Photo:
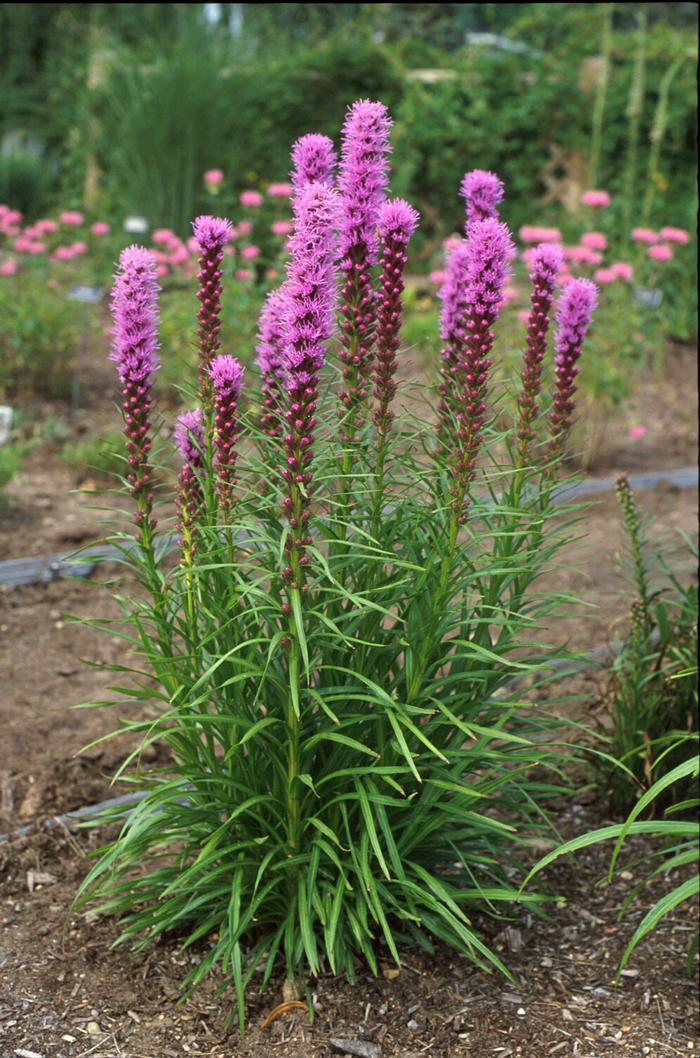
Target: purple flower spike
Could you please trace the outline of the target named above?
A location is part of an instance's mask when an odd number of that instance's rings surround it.
[[[438,441],[443,450],[450,451],[453,446],[453,423],[456,412],[459,389],[458,374],[462,359],[468,297],[468,280],[467,276],[469,260],[466,240],[462,240],[458,245],[454,246],[447,257],[445,269],[445,279],[438,295],[442,303],[440,318],[440,333],[444,346],[441,352],[442,363],[440,370],[441,381],[439,387],[440,399],[438,409]]]
[[[404,200],[396,199],[384,203],[380,209],[378,229],[383,246],[380,297],[377,320],[377,350],[374,379],[377,404],[374,420],[379,430],[385,434],[394,418],[389,406],[396,392],[396,384],[393,377],[396,370],[396,362],[402,318],[402,295],[404,287],[403,275],[407,260],[407,246],[418,225],[420,217],[417,211]]]
[[[212,361],[210,372],[214,392],[216,465],[218,473],[217,487],[221,503],[225,512],[230,511],[233,488],[235,464],[237,456],[235,448],[238,437],[238,403],[245,373],[243,367],[237,359],[229,355],[220,355]]]
[[[466,226],[467,234],[473,222],[492,218],[498,219],[498,205],[504,197],[504,184],[496,174],[485,170],[475,169],[465,174],[460,188],[460,192],[466,203],[467,219]]]
[[[291,153],[293,167],[290,177],[294,189],[297,193],[307,183],[325,183],[332,187],[334,180],[334,175],[337,164],[337,157],[333,142],[330,138],[324,135],[311,133],[303,136],[294,143]]]
[[[311,543],[307,533],[311,484],[318,374],[325,361],[325,343],[333,332],[336,300],[336,228],[338,217],[338,194],[326,185],[311,183],[302,188],[294,200],[295,231],[290,240],[290,260],[287,266],[288,279],[283,288],[284,303],[286,394],[286,433],[284,439],[287,458],[283,476],[288,486],[283,508],[293,531],[286,540],[288,562],[283,575],[291,588],[303,588],[304,549]]]
[[[268,295],[259,318],[257,353],[256,363],[262,373],[263,411],[260,417],[260,426],[269,437],[280,437],[282,424],[280,417],[285,398],[285,384],[284,353],[285,331],[284,315],[285,311],[285,284],[280,289],[271,291]]]
[[[116,362],[122,389],[122,407],[129,466],[128,480],[137,506],[136,523],[145,530],[152,531],[156,524],[152,517],[152,472],[149,462],[153,376],[160,366],[158,354],[158,288],[155,260],[152,252],[135,245],[122,250],[112,293],[111,310],[114,323],[111,359]]]
[[[232,225],[225,219],[204,215],[197,218],[193,224],[194,235],[200,248],[199,267],[199,287],[197,296],[201,304],[198,314],[199,368],[200,394],[204,407],[209,407],[210,400],[209,365],[220,349],[219,335],[221,324],[222,265],[225,248],[233,233]]]
[[[178,478],[178,526],[180,533],[183,560],[186,565],[191,565],[196,551],[196,520],[203,503],[203,492],[200,478],[205,447],[204,418],[200,408],[194,411],[182,413],[177,420],[174,432],[174,439],[184,462]]]
[[[203,462],[203,455],[205,448],[204,421],[200,408],[195,410],[182,413],[178,417],[173,435],[175,443],[180,452],[184,463],[194,469],[201,469]]]
[[[577,362],[598,301],[598,288],[590,279],[578,278],[567,285],[560,299],[557,314],[557,334],[555,340],[555,365],[556,381],[550,420],[551,447],[553,455],[557,457],[561,454],[566,435],[571,427],[575,403],[574,396],[576,389],[575,381],[579,370]]]
[[[449,402],[457,409],[457,444],[452,446],[455,453],[455,477],[453,487],[453,500],[461,521],[465,521],[467,511],[465,503],[469,486],[475,475],[476,461],[480,447],[486,412],[485,400],[489,370],[492,364],[488,357],[494,341],[492,327],[499,314],[505,284],[509,274],[513,245],[507,226],[492,218],[473,222],[466,245],[457,249],[451,258],[458,279],[466,283],[466,306],[463,312],[460,305],[450,304],[450,313],[446,312],[443,304],[443,325],[458,349],[458,365],[455,374],[457,383],[456,392]]]
[[[536,247],[532,254],[530,277],[533,285],[531,297],[531,308],[527,329],[527,341],[523,361],[520,392],[518,400],[519,416],[517,432],[521,465],[528,463],[530,446],[534,438],[533,424],[540,410],[538,399],[541,389],[542,371],[547,345],[547,333],[549,328],[552,305],[563,258],[561,247],[553,243],[543,243]]]
[[[377,297],[373,285],[371,268],[378,260],[377,225],[389,178],[389,135],[392,123],[386,107],[382,103],[360,100],[349,109],[344,126],[339,181],[339,187],[342,193],[341,264],[344,275],[341,303],[343,317],[342,350],[344,388],[340,395],[346,417],[343,441],[353,441],[363,405],[368,393],[371,380],[372,356],[375,338]]]

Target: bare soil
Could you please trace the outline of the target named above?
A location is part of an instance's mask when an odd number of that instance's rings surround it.
[[[614,917],[642,868],[629,867],[612,886],[595,887],[606,871],[607,850],[591,849],[577,863],[552,867],[546,880],[566,901],[546,923],[518,913],[509,928],[486,920],[477,924],[505,958],[515,977],[512,983],[486,975],[455,954],[441,949],[432,958],[408,951],[398,977],[361,978],[354,988],[325,974],[312,984],[316,1020],[312,1026],[299,1012],[282,1015],[263,1031],[261,1021],[282,997],[278,992],[251,999],[249,1033],[243,1042],[225,1028],[230,999],[217,999],[214,981],[185,1006],[177,1005],[178,984],[191,958],[165,943],[136,954],[108,948],[116,934],[113,922],[69,916],[70,902],[97,834],[74,836],[59,827],[0,844],[0,1056],[55,1058],[160,1058],[190,1054],[224,1058],[330,1058],[332,1036],[376,1044],[381,1058],[494,1058],[550,1056],[653,1058],[698,1053],[696,984],[683,975],[683,958],[697,918],[686,911],[675,914],[640,948],[619,988],[614,987],[614,968],[635,925],[671,877],[637,899],[621,924]],[[0,731],[0,833],[120,793],[109,783],[133,744],[125,734],[79,754],[79,750],[115,729],[118,719],[112,710],[75,710],[75,703],[107,698],[111,675],[81,663],[123,660],[123,644],[91,626],[72,622],[69,613],[101,619],[118,615],[107,585],[108,567],[89,582],[67,580],[0,592]],[[610,425],[595,474],[691,465],[697,457],[697,416],[694,351],[674,349],[663,378],[646,380],[631,416]],[[68,492],[79,482],[49,448],[32,454],[0,515],[0,558],[64,552],[101,535],[103,514],[85,508],[96,499]],[[548,630],[550,641],[582,650],[603,644],[624,633],[627,607],[615,569],[621,541],[615,497],[607,494],[594,502],[585,517],[585,535],[570,552],[570,566],[548,576],[548,582],[586,601],[589,617],[573,612]],[[655,537],[697,529],[697,495],[664,486],[637,496]],[[570,681],[570,716],[585,720],[599,706],[605,675],[592,672]],[[109,393],[93,391],[92,410],[80,413],[75,430],[88,435],[112,427]],[[561,806],[560,827],[569,835],[602,823],[605,809],[583,804]],[[645,437],[633,441],[626,433],[630,418],[648,428]]]

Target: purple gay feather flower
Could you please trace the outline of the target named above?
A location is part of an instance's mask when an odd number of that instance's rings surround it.
[[[396,199],[385,202],[380,208],[378,228],[383,247],[379,303],[377,317],[377,348],[374,377],[377,408],[374,417],[375,424],[383,432],[387,431],[393,418],[389,406],[396,392],[396,384],[393,377],[396,370],[396,355],[398,351],[402,318],[402,295],[404,287],[403,275],[407,261],[407,246],[418,225],[420,218],[419,213],[404,200]]]
[[[491,218],[498,218],[498,204],[502,201],[505,191],[503,182],[497,175],[489,171],[475,169],[466,173],[461,183],[460,192],[466,203],[467,218],[466,225],[467,233],[474,222]]]
[[[267,297],[260,314],[258,326],[258,341],[256,349],[258,355],[255,362],[262,374],[262,392],[264,409],[260,417],[260,425],[269,437],[279,436],[281,429],[280,410],[284,402],[285,382],[284,354],[285,332],[285,283],[281,288],[271,291]]]
[[[375,264],[377,259],[376,234],[379,208],[384,200],[389,178],[390,131],[393,123],[384,104],[364,99],[356,101],[347,112],[342,134],[342,149],[338,184],[343,197],[343,210],[341,240],[341,254],[344,259],[359,246],[368,254],[369,264]]]
[[[565,436],[571,426],[575,403],[574,396],[576,389],[575,381],[579,371],[577,362],[598,301],[598,288],[592,281],[584,278],[577,278],[567,285],[560,298],[557,313],[557,333],[555,339],[555,367],[556,381],[550,420],[551,447],[555,457],[561,453]]]
[[[184,565],[191,565],[196,551],[197,535],[196,520],[203,503],[203,493],[201,479],[201,471],[205,446],[204,417],[200,409],[182,413],[177,420],[173,436],[183,460],[178,480],[178,525]]]
[[[504,286],[509,275],[513,244],[508,227],[494,218],[474,222],[470,228],[468,240],[454,250],[448,262],[453,270],[454,298],[449,303],[443,302],[443,327],[453,348],[454,370],[445,377],[449,388],[447,406],[456,412],[457,436],[450,446],[449,435],[446,442],[454,453],[455,476],[453,486],[453,500],[461,521],[466,517],[465,500],[468,488],[473,479],[486,415],[486,394],[489,369],[492,365],[488,358],[494,339],[492,328],[499,314]],[[449,424],[443,421],[442,438],[444,444]],[[459,284],[464,286],[465,295],[456,293]]]
[[[204,418],[200,408],[193,411],[186,411],[178,416],[173,436],[176,445],[179,450],[184,463],[194,469],[202,468],[205,444],[204,427]]]
[[[521,376],[521,387],[518,399],[519,413],[517,432],[521,464],[527,463],[529,456],[529,447],[534,438],[533,424],[539,411],[538,398],[541,390],[542,370],[547,344],[547,334],[550,323],[551,311],[563,258],[561,247],[553,243],[542,243],[536,247],[532,254],[530,276],[533,286],[531,297],[531,309],[528,320],[526,345]]]
[[[469,260],[466,240],[462,240],[449,251],[445,266],[445,278],[439,292],[441,304],[440,321],[440,335],[444,345],[441,352],[440,383],[439,387],[440,399],[438,409],[438,439],[442,447],[449,451],[452,443],[452,418],[455,413],[458,393],[457,377],[462,358],[468,299],[468,272]]]
[[[122,250],[112,292],[111,309],[113,320],[113,347],[109,357],[116,362],[122,389],[122,407],[129,466],[128,481],[137,506],[136,522],[145,531],[152,531],[156,522],[151,518],[152,502],[152,472],[149,462],[153,375],[161,365],[158,355],[158,303],[159,287],[156,277],[155,259],[152,252],[136,245]]]
[[[217,488],[221,503],[225,511],[230,510],[234,479],[234,470],[237,456],[235,448],[238,437],[238,403],[245,373],[244,369],[237,359],[229,355],[220,355],[211,362],[210,373],[214,394],[215,422],[215,458],[218,475],[217,480]]]
[[[291,153],[293,168],[290,174],[290,178],[294,189],[297,193],[306,183],[324,183],[332,185],[334,181],[334,175],[337,162],[337,157],[333,141],[326,135],[311,133],[301,137],[294,143]]]
[[[310,496],[318,373],[325,362],[325,343],[333,332],[336,300],[336,232],[339,205],[337,193],[325,184],[310,183],[304,186],[294,198],[295,229],[289,243],[290,259],[287,265],[288,278],[283,288],[285,337],[284,362],[286,373],[286,431],[284,441],[287,459],[283,473],[288,489],[284,510],[292,530],[286,542],[288,563],[283,573],[290,587],[302,587],[306,548],[310,542],[307,532]]]
[[[389,135],[392,122],[386,107],[381,103],[360,99],[349,108],[343,128],[341,159],[338,184],[342,194],[341,241],[341,265],[344,275],[341,299],[342,324],[340,357],[343,363],[343,388],[340,394],[345,419],[342,440],[354,442],[371,382],[373,349],[375,341],[377,299],[371,270],[378,260],[378,220],[389,179]]]
[[[198,312],[199,368],[200,395],[204,406],[208,407],[210,403],[209,365],[220,349],[219,333],[221,326],[222,265],[225,248],[233,233],[232,226],[228,220],[203,214],[193,222],[194,235],[200,248],[197,296],[201,304]]]

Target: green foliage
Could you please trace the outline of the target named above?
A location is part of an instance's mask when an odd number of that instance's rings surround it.
[[[74,304],[67,301],[64,293],[47,286],[45,272],[31,271],[12,277],[3,277],[0,283],[0,316],[2,323],[0,334],[0,394],[7,396],[28,393],[49,397],[66,397],[71,391],[75,356],[81,337],[81,320]]]
[[[107,481],[125,472],[124,439],[121,432],[113,431],[100,436],[66,444],[61,448],[60,459],[83,477],[94,476]]]
[[[697,792],[700,763],[697,734],[685,733],[672,740],[666,750],[681,762],[653,783],[632,809],[624,823],[603,827],[568,841],[539,861],[530,873],[525,884],[549,864],[563,855],[570,855],[599,842],[615,840],[608,878],[612,882],[617,861],[626,838],[631,835],[644,834],[661,839],[662,846],[644,858],[645,867],[657,862],[640,886],[634,887],[620,911],[620,918],[649,882],[661,875],[680,870],[685,877],[651,907],[637,927],[624,952],[618,967],[618,980],[638,944],[659,926],[663,918],[688,901],[696,903],[700,890],[700,874],[698,870],[700,837],[697,820],[697,810],[700,803]],[[668,791],[677,791],[679,787],[684,790],[690,787],[691,795],[665,808],[661,817],[639,821],[639,816],[646,812],[650,817],[666,803]],[[699,939],[697,934],[689,947],[686,967],[689,977],[692,973]],[[697,678],[697,664],[693,674]]]
[[[16,444],[9,443],[4,445],[0,446],[0,493],[13,479],[18,474],[21,467],[23,456],[23,450]],[[0,494],[0,505],[2,502],[2,498]]]
[[[610,751],[613,759],[601,756],[597,769],[597,780],[602,790],[608,793],[613,809],[627,811],[656,779],[660,779],[677,764],[677,754],[669,748],[685,732],[698,730],[697,674],[692,670],[697,653],[698,590],[690,575],[674,571],[667,560],[651,549],[633,496],[626,479],[621,477],[618,484],[634,598],[631,605],[630,632],[613,667],[609,692],[611,718]],[[654,584],[652,563],[660,567],[666,578],[666,586]],[[697,568],[697,549],[688,542],[689,557],[693,568]]]
[[[25,217],[35,218],[41,215],[47,208],[53,180],[53,175],[45,157],[39,152],[20,147],[16,147],[7,153],[0,154],[0,203],[12,204],[12,208],[19,209]]]

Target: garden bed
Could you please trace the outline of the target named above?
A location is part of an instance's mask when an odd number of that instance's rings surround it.
[[[331,1036],[380,1043],[382,1056],[466,1058],[555,1055],[667,1056],[694,1053],[694,988],[682,974],[691,924],[681,914],[667,921],[634,958],[618,992],[612,984],[616,962],[653,893],[644,893],[621,926],[614,917],[636,876],[623,874],[613,888],[594,888],[606,869],[606,849],[589,849],[577,866],[554,867],[546,880],[568,902],[547,925],[519,915],[509,931],[487,922],[482,927],[515,973],[514,984],[485,975],[451,952],[428,958],[409,952],[399,977],[375,981],[362,976],[354,988],[326,976],[314,983],[318,1018],[312,1028],[301,1015],[280,1017],[267,1031],[260,1030],[261,1019],[275,1005],[274,992],[251,1006],[251,1032],[244,1043],[225,1035],[224,1007],[209,984],[188,1006],[176,1007],[177,984],[188,964],[170,945],[138,955],[107,950],[115,934],[114,923],[67,918],[70,901],[85,870],[88,841],[59,827],[0,845],[2,898],[0,960],[8,987],[0,999],[0,1039],[8,1055],[27,1053],[65,1058],[82,1055],[160,1058],[186,1054],[320,1058],[331,1054]],[[105,566],[92,581],[65,580],[2,591],[0,627],[5,683],[0,709],[5,748],[0,775],[0,831],[7,832],[124,791],[109,780],[133,745],[125,735],[78,755],[81,747],[113,730],[118,717],[110,710],[73,711],[74,703],[106,697],[111,675],[81,664],[80,659],[122,661],[121,642],[66,618],[67,613],[110,619],[118,612],[105,583],[116,567]],[[609,643],[625,631],[626,607],[613,559],[622,542],[615,494],[598,496],[585,516],[585,537],[567,553],[567,567],[548,577],[549,583],[593,605],[589,616],[559,616],[548,637],[559,644],[583,651]],[[673,349],[663,379],[647,379],[631,415],[648,428],[644,438],[627,438],[626,421],[613,421],[596,474],[685,466],[694,462],[696,447],[695,400],[679,404],[678,393],[693,393],[694,363],[689,349]],[[21,478],[8,490],[14,504],[0,531],[2,558],[68,551],[99,536],[102,512],[85,512],[86,498],[67,492],[76,480],[54,454],[31,455]],[[651,536],[676,529],[696,532],[697,492],[661,486],[638,494],[639,505],[650,520]],[[588,723],[605,718],[601,699],[606,673],[592,671],[570,678],[551,693],[566,692],[568,716]],[[580,833],[602,820],[588,805],[562,809],[560,824],[565,834]],[[87,415],[89,433],[107,423],[106,399]]]
[[[642,946],[616,988],[614,970],[635,925],[668,883],[661,882],[634,902],[622,924],[615,915],[643,869],[629,864],[646,850],[637,838],[626,848],[625,868],[613,886],[596,886],[607,871],[609,849],[594,846],[572,863],[557,864],[546,874],[547,885],[566,901],[544,922],[518,910],[510,924],[482,919],[477,924],[514,973],[512,982],[477,970],[466,959],[444,948],[431,957],[407,950],[399,974],[389,968],[376,980],[361,969],[355,987],[325,974],[310,983],[317,1015],[312,1027],[301,1012],[283,1014],[264,1030],[261,1023],[282,998],[281,981],[264,998],[251,994],[248,1035],[243,1041],[225,1025],[233,996],[216,997],[217,980],[210,981],[187,1004],[177,1005],[178,985],[192,958],[168,942],[136,954],[109,948],[117,933],[113,921],[68,917],[68,909],[96,835],[75,837],[59,830],[1,846],[0,958],[4,983],[0,988],[0,1043],[3,1055],[35,1054],[47,1058],[173,1058],[185,1054],[222,1058],[332,1058],[332,1038],[365,1042],[367,1054],[390,1058],[540,1058],[551,1055],[563,1058],[674,1058],[699,1053],[697,985],[683,974],[683,963],[696,918],[685,910],[670,917]],[[563,807],[557,821],[567,837],[598,824],[605,809],[573,803]]]

